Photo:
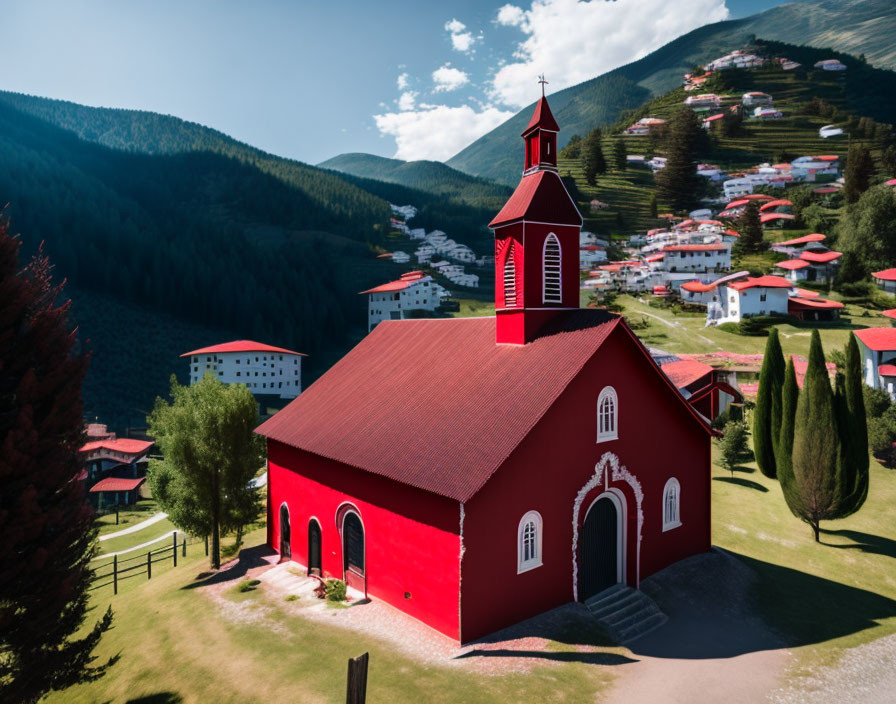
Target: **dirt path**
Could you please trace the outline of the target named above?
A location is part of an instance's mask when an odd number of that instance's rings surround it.
[[[753,576],[749,569],[724,553],[715,552],[679,563],[642,583],[642,587],[669,617],[668,624],[630,645],[634,662],[618,669],[619,678],[606,700],[611,704],[630,704],[634,702],[663,702],[667,704],[749,704],[766,701],[768,695],[779,687],[778,678],[788,663],[790,654],[764,625],[743,608]]]

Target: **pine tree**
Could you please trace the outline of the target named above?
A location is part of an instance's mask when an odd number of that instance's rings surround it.
[[[700,141],[706,138],[699,119],[691,108],[683,107],[669,120],[666,143],[667,159],[665,167],[655,175],[658,195],[674,209],[690,209],[699,199],[704,185],[696,170],[696,157]]]
[[[785,494],[792,489],[794,480],[792,460],[796,412],[799,396],[799,388],[796,377],[793,358],[789,357],[785,368],[784,381],[781,394],[781,422],[778,431],[778,439],[776,457],[777,478]]]
[[[753,200],[748,203],[735,226],[740,236],[734,246],[738,254],[761,252],[768,245],[764,240],[758,201]]]
[[[843,419],[840,429],[840,435],[843,448],[841,455],[841,471],[844,475],[838,484],[843,493],[841,517],[855,512],[863,505],[868,493],[869,477],[868,431],[863,390],[861,356],[854,334],[851,333],[846,348],[846,363],[843,376],[842,409]]]
[[[586,136],[582,143],[582,166],[586,181],[591,186],[595,186],[597,182],[596,175],[605,173],[607,169],[606,161],[603,154],[601,142],[602,136],[599,128],[595,128]]]
[[[844,176],[844,186],[843,191],[846,202],[851,204],[857,202],[862,194],[868,189],[874,170],[874,165],[870,152],[867,147],[861,144],[850,145]]]
[[[753,434],[754,454],[760,471],[769,478],[776,478],[775,450],[778,443],[777,437],[781,422],[781,391],[784,381],[785,364],[778,336],[777,328],[772,328],[768,338],[759,379],[759,386],[756,405],[753,415]]]
[[[650,202],[650,216],[655,219],[658,217],[658,204],[656,195],[655,193],[651,195]]]
[[[812,332],[807,370],[804,380],[803,390],[799,394],[795,421],[792,460],[793,483],[782,483],[785,499],[792,512],[812,527],[815,540],[819,541],[820,521],[839,518],[843,508],[838,503],[838,464],[839,444],[834,401],[819,334],[817,329]]]
[[[79,640],[72,639],[86,620],[95,541],[92,510],[86,501],[79,475],[82,468],[78,450],[83,441],[81,388],[88,361],[84,353],[75,353],[76,337],[68,319],[70,303],[56,304],[62,288],[52,282],[50,261],[40,252],[25,270],[18,269],[19,241],[8,234],[8,223],[0,222],[0,452],[0,685],[0,702],[34,703],[51,691],[100,678],[113,661],[92,667],[94,649],[112,621],[111,609]]]
[[[614,143],[614,158],[616,170],[622,172],[626,171],[628,165],[627,152],[627,148],[624,140],[620,138],[617,138]]]

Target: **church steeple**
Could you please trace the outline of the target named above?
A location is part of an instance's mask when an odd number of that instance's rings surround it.
[[[525,344],[535,339],[540,328],[552,317],[579,306],[579,232],[584,221],[557,172],[556,151],[558,127],[546,99],[543,94],[523,135],[525,142],[525,169],[521,180],[511,197],[489,225],[495,232],[495,292],[497,343]]]

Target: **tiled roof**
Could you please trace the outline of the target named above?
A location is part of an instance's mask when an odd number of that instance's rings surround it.
[[[677,388],[681,389],[695,382],[713,371],[713,366],[692,360],[682,360],[668,363],[661,366],[662,370]]]
[[[896,350],[896,328],[891,327],[889,328],[866,328],[854,330],[856,336],[867,348],[877,351],[887,351]]]
[[[117,439],[93,441],[87,443],[78,449],[81,452],[88,452],[100,449],[104,449],[131,455],[136,455],[144,452],[152,446],[154,442],[134,439],[122,438]]]
[[[501,210],[489,224],[491,228],[521,220],[543,222],[561,225],[581,226],[583,221],[579,212],[558,175],[551,171],[538,171],[523,177],[513,193]]]
[[[751,277],[743,281],[735,282],[728,284],[729,287],[739,291],[755,287],[776,288],[791,288],[792,284],[786,279],[782,277],[773,275],[767,275],[755,278]]]
[[[100,492],[121,491],[129,491],[137,488],[146,481],[146,477],[132,478],[126,478],[108,477],[101,480],[90,488],[90,493]]]
[[[401,276],[399,280],[392,281],[359,293],[362,294],[368,294],[372,293],[397,291],[405,289],[413,285],[425,277],[422,271],[414,271]]]
[[[305,354],[248,340],[239,340],[197,349],[180,355],[181,358],[193,355],[235,352],[269,352],[287,354],[301,356],[307,356]]]
[[[775,267],[787,270],[795,270],[805,268],[809,266],[808,262],[801,259],[790,259],[775,264]]]

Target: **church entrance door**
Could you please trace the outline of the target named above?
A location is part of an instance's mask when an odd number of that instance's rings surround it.
[[[281,560],[287,560],[291,559],[291,537],[289,511],[285,501],[280,508],[280,552]]]
[[[590,507],[585,518],[582,534],[582,544],[579,593],[579,598],[583,601],[623,580],[622,537],[622,515],[620,499],[613,494],[607,493],[598,498]]]
[[[321,529],[319,523],[314,519],[310,519],[308,533],[309,538],[308,559],[308,574],[321,576]]]

